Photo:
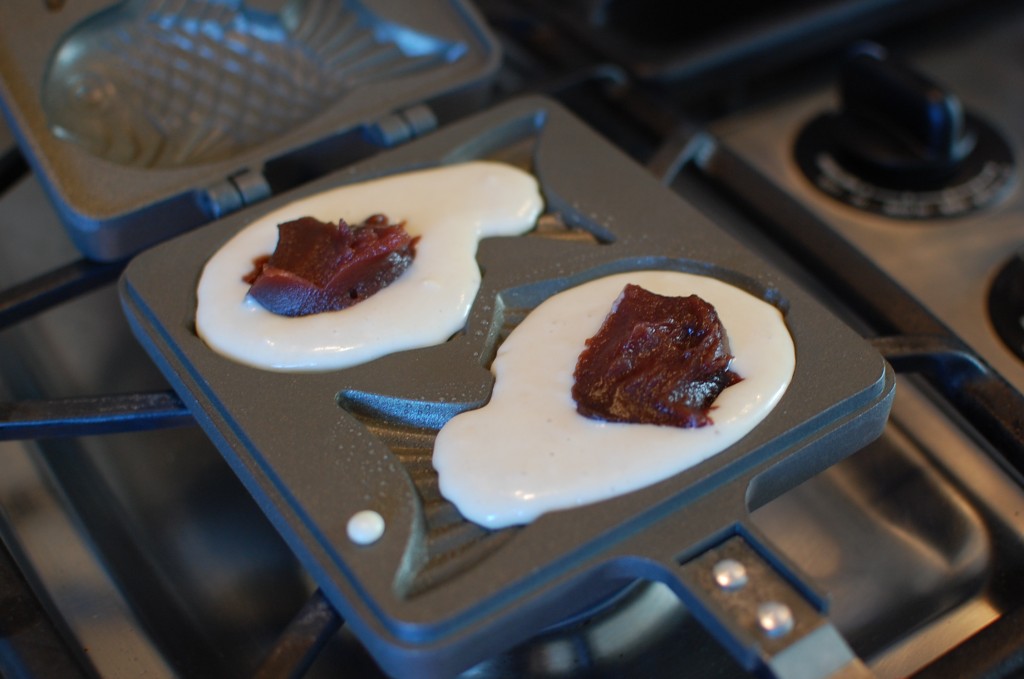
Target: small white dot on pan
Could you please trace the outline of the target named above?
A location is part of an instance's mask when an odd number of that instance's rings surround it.
[[[348,521],[347,530],[349,538],[355,543],[361,545],[366,545],[374,543],[383,535],[385,528],[385,521],[380,514],[372,510],[363,510],[354,514]]]

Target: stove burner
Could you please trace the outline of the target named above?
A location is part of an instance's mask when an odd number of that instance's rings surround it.
[[[996,276],[991,287],[988,302],[989,315],[998,335],[1010,350],[1020,359],[1024,361],[1024,249],[1017,252],[1003,267]]]
[[[796,161],[806,176],[823,192],[852,207],[898,219],[926,219],[962,216],[997,200],[1009,185],[1013,175],[1013,153],[999,132],[975,115],[965,112],[957,97],[906,66],[890,60],[880,47],[863,47],[845,63],[840,80],[841,109],[818,116],[801,131],[795,147]]]

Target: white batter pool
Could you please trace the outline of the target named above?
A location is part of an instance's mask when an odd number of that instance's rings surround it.
[[[672,476],[724,450],[750,432],[775,407],[789,385],[795,365],[795,348],[781,312],[775,307],[731,285],[710,277],[670,271],[640,271],[601,278],[557,294],[533,310],[500,347],[492,367],[496,382],[488,405],[456,416],[438,432],[432,461],[439,474],[441,491],[467,519],[492,529],[529,522],[545,512],[581,506],[636,490]],[[577,414],[571,394],[575,365],[587,339],[597,332],[626,283],[634,283],[654,293],[675,297],[696,294],[716,307],[734,358],[730,368],[744,379],[720,393],[709,414],[714,424],[690,429],[645,424],[613,423],[593,420]]]
[[[349,367],[395,352],[440,344],[462,328],[479,287],[480,273],[475,257],[480,238],[519,235],[532,229],[544,205],[534,176],[508,165],[491,162],[472,162],[400,174],[339,188],[296,201],[261,217],[229,240],[206,264],[197,287],[196,329],[200,337],[215,351],[242,364],[274,371],[323,371]],[[357,223],[376,213],[386,214],[392,224],[404,220],[407,232],[420,238],[413,263],[396,281],[371,297],[347,309],[299,317],[279,316],[268,311],[247,295],[249,286],[241,278],[252,270],[254,258],[272,253],[277,244],[278,224],[309,215],[323,221]]]

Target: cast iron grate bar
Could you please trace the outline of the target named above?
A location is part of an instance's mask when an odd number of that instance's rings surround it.
[[[280,677],[295,679],[304,676],[322,648],[341,627],[344,621],[318,589],[284,630],[256,672],[255,679],[276,679]]]
[[[0,156],[0,196],[10,189],[18,182],[29,173],[29,167],[21,151],[17,147],[13,147],[3,152]]]
[[[116,280],[126,265],[124,261],[104,263],[82,259],[62,266],[0,292],[0,330],[87,292],[91,291]]]
[[[120,433],[168,428],[193,424],[192,416],[177,396],[171,390],[114,395],[107,395],[45,400],[28,400],[10,403],[0,403],[0,440],[30,439]]]
[[[1019,455],[1024,454],[1024,397],[957,339],[948,337],[904,335],[900,336],[873,338],[872,343],[899,372],[913,372],[925,375],[950,403],[968,418],[1001,451],[1017,451],[1015,467],[1022,472]]]
[[[62,266],[5,290],[0,291],[0,330],[65,301],[116,280],[125,266],[125,261],[106,263],[82,259]],[[0,154],[0,195],[4,194],[29,173],[30,169],[20,149],[14,145]]]

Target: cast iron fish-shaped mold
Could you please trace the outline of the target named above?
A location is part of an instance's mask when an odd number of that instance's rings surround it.
[[[895,381],[891,369],[869,344],[727,231],[671,192],[552,101],[532,98],[509,102],[456,122],[255,207],[259,213],[360,180],[433,165],[504,156],[509,143],[527,152],[549,211],[567,225],[591,232],[589,242],[558,238],[485,239],[476,253],[483,280],[464,330],[438,346],[393,354],[346,370],[297,374],[250,369],[215,353],[195,334],[193,286],[208,258],[253,217],[243,212],[139,254],[121,277],[121,299],[130,325],[175,389],[187,399],[199,422],[290,544],[319,587],[386,673],[393,676],[452,676],[594,603],[633,579],[657,580],[689,597],[683,569],[724,534],[757,535],[748,525],[749,508],[761,505],[879,436],[888,416]],[[621,269],[663,268],[672,265],[710,274],[785,303],[787,323],[800,357],[783,402],[745,440],[687,472],[618,498],[544,516],[529,525],[490,532],[467,521],[439,493],[430,457],[434,433],[451,414],[490,397],[488,366],[500,340],[540,302],[578,282]],[[348,518],[369,507],[385,518],[387,529],[374,545],[356,545],[347,535]],[[518,133],[532,127],[532,148]]]
[[[224,160],[295,129],[363,85],[422,73],[459,59],[466,47],[381,19],[356,0],[287,0],[278,13],[251,8],[241,0],[126,0],[81,22],[57,45],[43,79],[42,104],[54,134],[83,147],[96,156],[123,165],[148,168],[179,167]]]

